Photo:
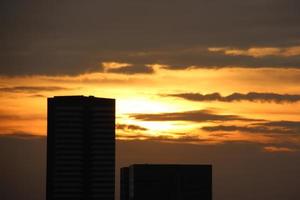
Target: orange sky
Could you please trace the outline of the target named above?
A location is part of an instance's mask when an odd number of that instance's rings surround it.
[[[117,135],[119,139],[129,140],[134,139],[159,140],[164,142],[199,143],[213,144],[236,141],[260,143],[264,145],[266,151],[288,151],[299,150],[293,148],[288,150],[284,147],[274,150],[273,145],[277,146],[289,144],[300,145],[300,136],[295,133],[294,126],[271,125],[265,123],[287,121],[295,122],[300,121],[300,101],[290,102],[286,101],[282,102],[258,100],[240,100],[228,102],[219,100],[205,101],[196,101],[168,95],[173,94],[192,93],[209,94],[217,92],[222,96],[227,96],[233,93],[247,94],[248,92],[285,94],[300,94],[300,80],[294,78],[300,76],[300,69],[279,69],[271,68],[249,69],[235,67],[223,69],[199,69],[191,67],[187,70],[169,70],[158,64],[149,66],[155,70],[155,74],[143,74],[129,75],[104,72],[94,72],[71,76],[42,76],[36,75],[7,77],[3,75],[0,79],[1,92],[0,101],[0,111],[1,117],[0,130],[1,134],[31,134],[46,135],[46,97],[62,95],[90,95],[117,99]],[[132,65],[128,63],[106,62],[102,65],[107,69]],[[175,119],[165,118],[169,112]],[[190,112],[195,112],[193,119],[189,119]],[[235,116],[235,119],[227,119],[229,116]],[[216,127],[213,131],[211,127]]]
[[[0,4],[1,27],[0,38],[0,199],[44,199],[45,189],[47,114],[47,97],[66,95],[83,95],[116,99],[116,181],[118,185],[119,169],[135,163],[213,164],[213,191],[215,200],[268,199],[274,200],[299,199],[300,171],[300,28],[300,1],[294,0],[212,0],[164,1],[134,0],[126,1],[120,0],[98,1],[66,0],[62,1],[2,0]],[[117,189],[116,200],[119,193]]]

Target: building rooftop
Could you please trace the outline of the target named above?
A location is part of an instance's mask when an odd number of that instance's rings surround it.
[[[212,165],[210,164],[150,164],[147,163],[143,164],[134,164],[129,166],[129,167],[133,166],[134,167],[212,167]]]
[[[49,97],[48,100],[53,101],[61,101],[59,100],[66,101],[87,101],[85,100],[92,101],[115,101],[115,99],[111,98],[106,98],[90,96],[76,95],[71,95],[69,96],[59,96]]]

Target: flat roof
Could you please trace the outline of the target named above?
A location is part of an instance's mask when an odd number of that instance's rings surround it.
[[[72,95],[68,96],[59,96],[49,97],[48,99],[60,100],[64,99],[65,100],[80,100],[84,99],[99,100],[114,100],[116,99],[110,98],[96,97],[92,96],[76,95]]]
[[[212,165],[210,164],[134,164],[127,167],[147,167],[160,168],[158,167],[163,168],[176,168],[193,167],[212,167]]]

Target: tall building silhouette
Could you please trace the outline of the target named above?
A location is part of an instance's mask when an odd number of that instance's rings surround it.
[[[115,174],[115,99],[110,99],[79,96],[60,96],[48,99],[48,127],[47,150],[47,189],[46,194],[47,200],[90,200],[94,199],[109,200],[114,200]]]
[[[121,168],[120,192],[121,200],[212,200],[212,165],[166,165],[138,164],[123,168]]]

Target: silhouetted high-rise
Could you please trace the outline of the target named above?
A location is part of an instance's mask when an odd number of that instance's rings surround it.
[[[121,189],[121,200],[212,200],[212,165],[165,165],[139,164],[137,165],[133,165],[121,169],[121,183],[120,181]]]
[[[115,174],[115,99],[110,99],[80,96],[60,96],[48,99],[48,128],[47,151],[47,200],[89,200],[93,199],[110,200],[114,200]]]

